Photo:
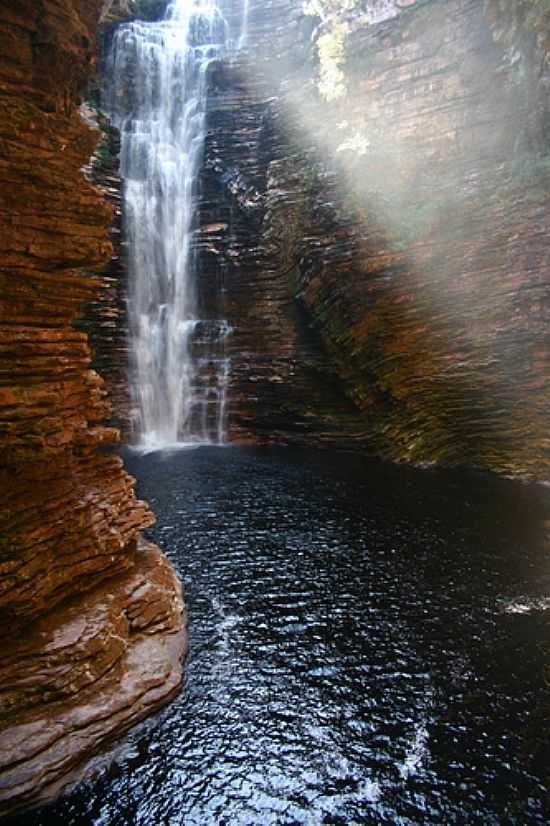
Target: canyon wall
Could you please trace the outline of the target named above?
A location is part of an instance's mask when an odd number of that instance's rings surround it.
[[[331,104],[336,115],[324,119],[330,131],[321,137],[321,151],[339,159],[335,167],[342,207],[356,224],[355,247],[347,262],[322,259],[301,269],[296,292],[308,309],[349,391],[368,422],[369,437],[378,454],[407,461],[474,465],[499,472],[548,479],[550,449],[545,422],[549,400],[550,178],[549,21],[546,17],[539,31],[528,29],[529,20],[508,20],[497,3],[464,2],[429,3],[371,29],[360,27],[348,37],[347,95]]]
[[[397,16],[369,25],[365,4],[343,19],[345,35],[302,14],[301,4],[277,0],[251,6],[248,51],[212,69],[210,122],[203,176],[200,279],[224,279],[227,317],[232,325],[232,437],[349,445],[396,460],[472,466],[535,479],[548,479],[550,448],[545,422],[549,401],[550,194],[549,14],[540,3],[457,0],[413,2]],[[320,95],[317,47],[325,33],[336,64],[336,94]]]
[[[548,479],[550,448],[544,421],[548,404],[550,238],[548,233],[550,202],[549,13],[538,0],[419,0],[398,4],[365,0],[348,14],[323,22],[306,14],[297,0],[251,1],[246,49],[212,65],[209,78],[208,131],[199,197],[199,224],[196,239],[203,312],[217,314],[221,285],[224,315],[234,329],[227,346],[232,360],[228,432],[231,441],[269,441],[350,447],[399,461],[473,466],[532,479]],[[123,246],[114,258],[112,293],[89,320],[98,362],[111,384],[123,428],[131,431],[123,368],[125,271]],[[237,19],[243,3],[229,0],[228,20]],[[318,65],[323,48],[334,65]]]
[[[550,345],[548,336],[550,120],[549,13],[538,0],[419,0],[399,5],[366,0],[334,23],[305,15],[297,0],[272,0],[268,3],[251,2],[247,47],[211,67],[208,130],[199,201],[200,218],[196,241],[203,312],[216,314],[221,284],[225,313],[234,331],[227,345],[232,359],[229,420],[231,440],[291,442],[349,447],[408,462],[467,465],[534,479],[548,479],[549,444],[545,428]],[[125,369],[125,274],[123,245],[112,262],[110,289],[88,319],[98,364],[107,377],[123,428],[130,431]],[[319,53],[326,37],[336,94],[321,94]],[[229,19],[237,19],[242,3],[230,0]]]
[[[142,540],[139,532],[154,520],[146,504],[135,499],[132,481],[114,450],[120,438],[117,430],[105,424],[111,412],[103,381],[91,367],[86,333],[74,325],[84,303],[93,301],[102,282],[97,273],[112,254],[108,235],[113,212],[100,191],[87,182],[82,170],[93,152],[100,134],[79,116],[79,97],[95,67],[95,32],[101,10],[99,0],[6,0],[0,7],[0,173],[2,188],[0,215],[0,346],[2,353],[0,380],[0,609],[3,651],[0,686],[0,815],[48,799],[82,774],[82,765],[114,737],[174,695],[181,681],[181,661],[186,646],[181,589],[171,568],[158,549]]]

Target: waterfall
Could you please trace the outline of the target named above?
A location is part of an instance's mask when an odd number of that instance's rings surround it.
[[[238,42],[238,48],[242,50],[246,44],[248,36],[249,4],[250,0],[243,0],[242,22],[240,34]]]
[[[227,397],[230,367],[225,344],[231,328],[223,318],[200,318],[193,236],[197,226],[196,206],[198,177],[204,149],[208,67],[219,58],[229,38],[227,23],[216,0],[171,0],[163,20],[156,22],[130,22],[116,31],[108,63],[109,86],[104,107],[121,134],[121,173],[124,183],[124,224],[128,246],[129,284],[129,385],[135,412],[134,428],[140,447],[153,449],[182,444],[221,443],[225,440]],[[243,16],[242,39],[246,24]]]

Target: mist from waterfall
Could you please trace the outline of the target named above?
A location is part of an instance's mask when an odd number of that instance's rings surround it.
[[[208,69],[230,43],[245,43],[249,0],[244,0],[239,33],[233,40],[218,0],[171,0],[163,20],[156,22],[134,21],[117,28],[107,66],[109,85],[103,106],[121,133],[121,175],[124,182],[124,225],[128,248],[129,286],[129,382],[134,411],[134,429],[139,448],[154,449],[183,444],[224,443],[230,363],[226,353],[226,340],[231,331],[224,317],[201,318],[193,237],[197,227],[197,185],[204,148]]]
[[[249,12],[249,8],[250,0],[243,0],[242,19],[241,27],[238,42],[238,48],[241,49],[245,47],[247,43],[248,33]]]

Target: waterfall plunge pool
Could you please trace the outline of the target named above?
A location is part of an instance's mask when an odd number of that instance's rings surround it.
[[[189,606],[191,647],[186,686],[177,700],[147,724],[129,735],[116,763],[107,772],[58,803],[18,819],[27,826],[218,826],[393,824],[547,824],[550,820],[550,490],[473,474],[414,470],[337,454],[284,449],[203,447],[196,450],[127,456],[128,469],[139,479],[138,493],[150,501],[159,521],[149,535],[166,550],[184,581]]]

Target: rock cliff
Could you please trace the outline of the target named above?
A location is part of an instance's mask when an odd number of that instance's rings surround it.
[[[204,273],[215,271],[207,255],[223,266],[233,333],[233,433],[274,434],[280,439],[354,444],[388,458],[419,463],[463,464],[531,478],[548,479],[550,450],[544,421],[549,399],[550,189],[549,14],[538,2],[499,3],[464,0],[413,3],[376,24],[368,24],[368,2],[345,19],[345,39],[331,46],[341,86],[334,95],[320,93],[318,47],[328,27],[304,17],[296,3],[274,2],[251,10],[250,53],[220,68],[213,80],[210,133],[205,162]],[[351,401],[356,414],[330,405],[326,379]],[[226,227],[218,236],[207,233],[210,225]]]
[[[95,65],[95,31],[101,10],[100,0],[6,0],[0,8],[0,172],[2,187],[0,214],[0,347],[3,355],[0,379],[0,612],[3,640],[0,694],[0,814],[49,798],[81,773],[83,763],[119,733],[166,701],[179,688],[185,643],[181,590],[173,571],[158,549],[141,541],[138,534],[154,520],[146,504],[135,499],[132,480],[113,451],[120,437],[117,430],[104,424],[111,411],[101,377],[91,369],[87,335],[74,326],[83,304],[92,300],[102,282],[96,271],[109,259],[112,210],[101,193],[85,179],[83,172],[100,135],[79,116],[79,97]]]
[[[224,313],[231,325],[230,439],[351,446],[399,461],[475,466],[505,474],[545,480],[549,475],[550,446],[544,422],[549,400],[550,164],[550,13],[539,0],[411,0],[397,4],[388,0],[361,0],[351,12],[324,20],[305,15],[297,0],[251,1],[247,49],[212,66],[210,75],[209,128],[201,180],[200,219],[196,242],[204,312],[223,284]],[[106,339],[98,337],[96,353],[119,398],[122,423],[127,422],[122,376]],[[100,330],[115,305],[108,301],[90,327]],[[117,289],[124,294],[124,271],[115,263]],[[234,0],[228,16],[237,15],[241,4]]]

